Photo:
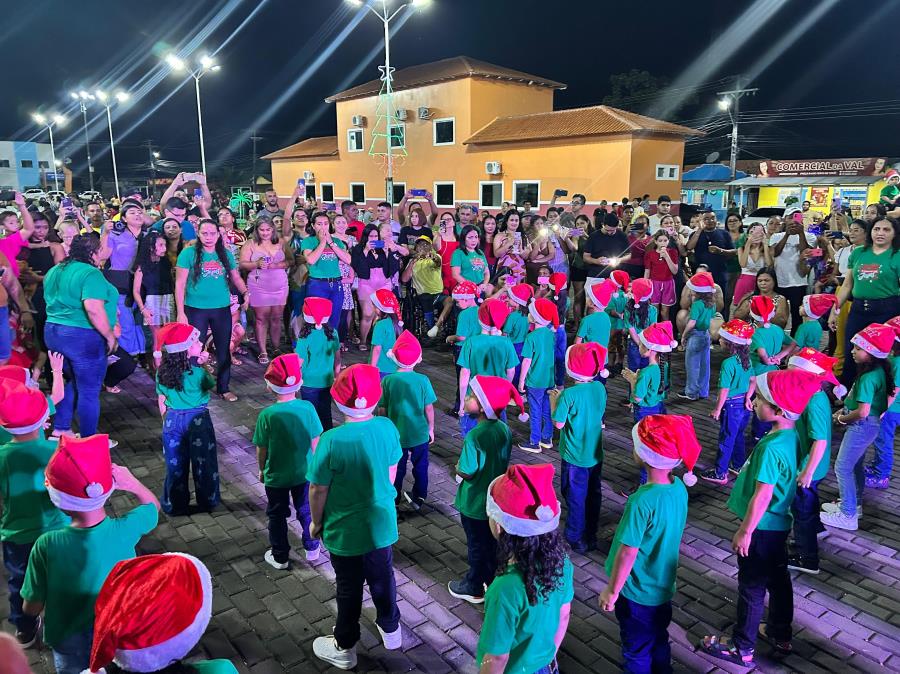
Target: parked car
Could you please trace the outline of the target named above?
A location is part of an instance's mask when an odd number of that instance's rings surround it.
[[[98,201],[102,201],[102,196],[99,192],[95,191],[88,190],[78,194],[78,198],[84,202]]]
[[[23,195],[26,200],[35,200],[46,199],[48,195],[43,189],[37,188],[32,188],[24,191]]]
[[[55,201],[60,201],[67,196],[67,193],[61,190],[47,190],[47,197],[57,200]]]
[[[759,223],[765,225],[770,217],[775,216],[783,217],[785,209],[780,207],[763,207],[752,211],[743,221],[745,228],[753,224]]]

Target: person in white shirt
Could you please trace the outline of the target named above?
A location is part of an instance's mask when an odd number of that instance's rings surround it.
[[[802,252],[808,248],[814,248],[816,241],[816,236],[804,230],[800,208],[788,208],[785,214],[786,231],[772,235],[768,242],[775,260],[775,268],[779,292],[789,301],[791,314],[791,335],[793,335],[802,322],[800,311],[804,297],[808,290],[808,279],[799,273],[798,264]],[[798,218],[794,219],[794,214],[798,214]]]
[[[670,214],[672,203],[671,198],[667,195],[660,195],[657,200],[657,209],[655,214],[649,216],[649,233],[652,237],[660,228],[660,222],[662,218]]]

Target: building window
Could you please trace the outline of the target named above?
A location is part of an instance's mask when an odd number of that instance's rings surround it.
[[[316,199],[316,184],[307,182],[305,188],[305,194],[306,198],[312,199]]]
[[[350,183],[350,199],[357,204],[365,204],[366,200],[366,196],[365,183]]]
[[[23,160],[25,159],[21,160],[21,168],[33,168],[33,161],[31,160]]]
[[[393,124],[390,126],[391,146],[393,148],[405,148],[405,124]]]
[[[657,164],[656,167],[656,180],[673,181],[679,180],[679,165]]]
[[[324,183],[320,185],[321,189],[321,198],[323,202],[330,203],[334,202],[334,184]]]
[[[37,166],[41,169],[49,169],[50,165],[48,161],[39,161]]]
[[[495,182],[483,181],[479,183],[480,187],[480,208],[501,208],[503,200],[503,183],[500,181]]]
[[[455,203],[455,182],[434,182],[434,189],[435,202],[438,207],[454,208]]]
[[[455,142],[455,118],[444,118],[433,120],[433,143],[435,146],[446,145],[453,145]]]
[[[401,201],[405,195],[406,191],[406,183],[400,182],[393,183],[392,204],[395,205]]]
[[[0,168],[10,168],[10,160],[6,159],[0,159]]]
[[[524,202],[529,202],[535,209],[539,208],[539,203],[540,181],[513,181],[513,197],[514,203],[518,206],[523,206]]]
[[[351,128],[347,130],[348,146],[348,152],[360,152],[364,150],[364,133],[362,128]]]

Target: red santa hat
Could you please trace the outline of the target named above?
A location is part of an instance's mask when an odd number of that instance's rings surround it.
[[[876,323],[872,323],[852,337],[851,342],[874,357],[881,359],[887,358],[890,354],[896,338],[896,334],[893,328],[887,325]]]
[[[585,342],[578,344],[574,344],[568,348],[566,352],[565,365],[567,374],[573,379],[580,382],[589,382],[595,380],[598,375],[604,378],[609,377],[609,372],[605,367],[607,359],[607,348],[595,342]]]
[[[387,314],[394,314],[400,317],[401,313],[398,299],[391,290],[384,288],[378,290],[371,295],[371,302],[380,311]],[[403,323],[401,319],[398,324],[402,327]]]
[[[893,329],[895,333],[895,338],[897,342],[900,342],[900,316],[889,319],[885,324]]]
[[[404,330],[397,338],[394,344],[386,353],[387,357],[397,364],[401,368],[410,369],[419,364],[422,360],[422,349],[420,344],[416,337],[408,330]]]
[[[7,380],[34,388],[39,384],[33,379],[30,368],[11,364],[0,365],[0,380]]]
[[[629,274],[623,270],[619,269],[611,272],[610,277],[609,277],[617,287],[622,289],[626,292],[628,292],[631,285],[631,280]]]
[[[559,317],[556,305],[551,301],[545,298],[537,298],[531,302],[529,309],[529,313],[539,327],[549,326],[551,323],[554,330],[559,327]]]
[[[833,368],[840,360],[822,353],[810,347],[804,347],[789,359],[788,364],[821,377],[833,385],[833,391],[837,398],[841,398],[847,393],[847,389],[838,381],[833,373]]]
[[[785,417],[795,421],[799,418],[814,394],[821,389],[821,377],[801,369],[794,370],[778,370],[770,371],[756,377],[757,390],[763,398],[783,411]]]
[[[750,345],[755,328],[745,321],[738,319],[732,319],[723,324],[720,328],[719,335],[727,341],[740,345]]]
[[[294,393],[302,387],[302,361],[297,353],[286,353],[274,358],[268,366],[264,376],[267,386],[277,394],[289,394]]]
[[[477,312],[479,324],[483,330],[493,335],[500,335],[506,320],[511,312],[507,303],[497,298],[492,298],[487,300],[479,307]]]
[[[770,327],[772,319],[775,313],[775,306],[774,302],[770,297],[762,295],[755,295],[751,298],[750,305],[750,314],[753,319],[763,325],[763,327]]]
[[[534,297],[534,289],[530,284],[524,283],[520,283],[507,290],[507,293],[512,302],[520,306],[527,307],[529,303]]]
[[[689,278],[686,284],[690,289],[696,293],[711,293],[715,292],[715,282],[711,273],[703,271],[695,274]]]
[[[659,414],[646,416],[633,426],[632,433],[634,451],[643,462],[652,467],[669,470],[673,469],[683,462],[689,471],[682,478],[685,485],[690,487],[696,484],[697,480],[693,470],[701,452],[701,446],[697,438],[691,417],[686,415]]]
[[[324,324],[329,321],[332,311],[332,302],[328,299],[317,297],[307,297],[303,303],[302,310],[305,323],[313,324],[318,330]]]
[[[104,667],[114,662],[122,669],[131,672],[153,672],[161,670],[187,656],[203,635],[211,617],[213,594],[210,572],[198,558],[182,553],[145,555],[119,562],[109,573],[96,599],[93,642],[88,673],[104,672]]]
[[[170,353],[176,353],[186,351],[200,338],[199,330],[188,324],[176,322],[172,322],[163,326],[157,334],[155,348],[153,354],[155,358],[161,358],[163,351]]]
[[[833,294],[816,294],[803,296],[803,307],[806,313],[810,318],[817,319],[829,312],[837,304],[837,297]]]
[[[654,323],[639,333],[639,338],[646,348],[650,350],[662,353],[666,353],[670,352],[677,346],[678,342],[674,339],[672,323],[669,321]]]
[[[561,272],[553,272],[549,278],[549,284],[554,291],[554,300],[559,300],[559,296],[562,291],[566,289],[568,281],[566,274]]]
[[[524,404],[520,394],[509,381],[501,377],[485,375],[477,375],[470,380],[470,388],[488,419],[497,419],[500,413],[512,402],[521,410],[517,418],[524,423],[529,417],[524,408]]]
[[[893,178],[897,177],[900,178],[900,172],[892,168],[886,172],[884,178],[884,182],[887,183]]]
[[[114,490],[108,434],[97,434],[84,439],[62,434],[57,449],[51,457],[45,470],[45,484],[51,500],[60,510],[79,512],[88,512],[102,507]]]
[[[0,380],[0,424],[10,435],[23,435],[41,428],[49,416],[49,406],[45,395],[36,388],[32,388],[13,380]]]
[[[633,281],[631,285],[631,294],[634,302],[634,306],[638,307],[649,300],[652,294],[652,285],[650,279],[638,278]]]
[[[509,466],[506,472],[493,480],[488,489],[486,503],[486,514],[509,534],[521,537],[539,536],[558,529],[560,517],[560,504],[553,486],[554,468],[550,463],[529,465],[515,464]]]
[[[338,409],[347,416],[355,418],[361,418],[370,415],[377,405],[382,395],[382,388],[378,369],[373,366],[361,363],[352,365],[338,374],[330,390],[332,396]]]
[[[473,282],[465,281],[458,284],[452,289],[452,298],[455,300],[475,300],[477,295],[477,287]]]
[[[586,290],[586,294],[593,305],[599,310],[604,310],[609,304],[613,296],[617,290],[616,284],[610,279],[606,279],[598,283],[591,284]]]

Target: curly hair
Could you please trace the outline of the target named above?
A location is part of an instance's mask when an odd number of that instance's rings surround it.
[[[226,280],[231,270],[228,254],[224,244],[222,236],[218,232],[218,225],[212,219],[203,219],[198,223],[197,230],[198,234],[201,227],[205,224],[211,224],[216,227],[217,237],[215,244],[215,252],[225,272]],[[199,281],[202,269],[203,245],[198,241],[194,246],[194,260],[191,266],[191,277],[192,283],[196,285]]]
[[[187,351],[183,351],[174,353],[170,353],[163,350],[160,364],[157,374],[157,380],[159,384],[167,388],[177,391],[183,391],[184,385],[184,375],[191,370],[192,366]]]
[[[523,579],[529,605],[534,606],[540,601],[548,598],[550,594],[561,586],[563,578],[563,567],[568,554],[567,548],[558,530],[536,536],[526,537],[515,536],[501,530],[498,540],[497,553],[498,569],[507,569],[510,564],[520,573]],[[505,572],[498,571],[499,576]]]
[[[78,234],[73,238],[67,258],[59,264],[65,264],[69,262],[80,262],[91,265],[94,265],[93,255],[100,249],[100,240],[90,235],[82,235]]]
[[[751,368],[749,354],[750,345],[739,344],[723,339],[722,341],[725,346],[725,350],[730,354],[736,356],[742,367],[746,372]]]
[[[298,339],[302,339],[307,337],[316,329],[314,325],[303,320],[299,327],[297,335]],[[326,337],[330,342],[333,339],[335,331],[328,323],[323,323],[322,328]]]

